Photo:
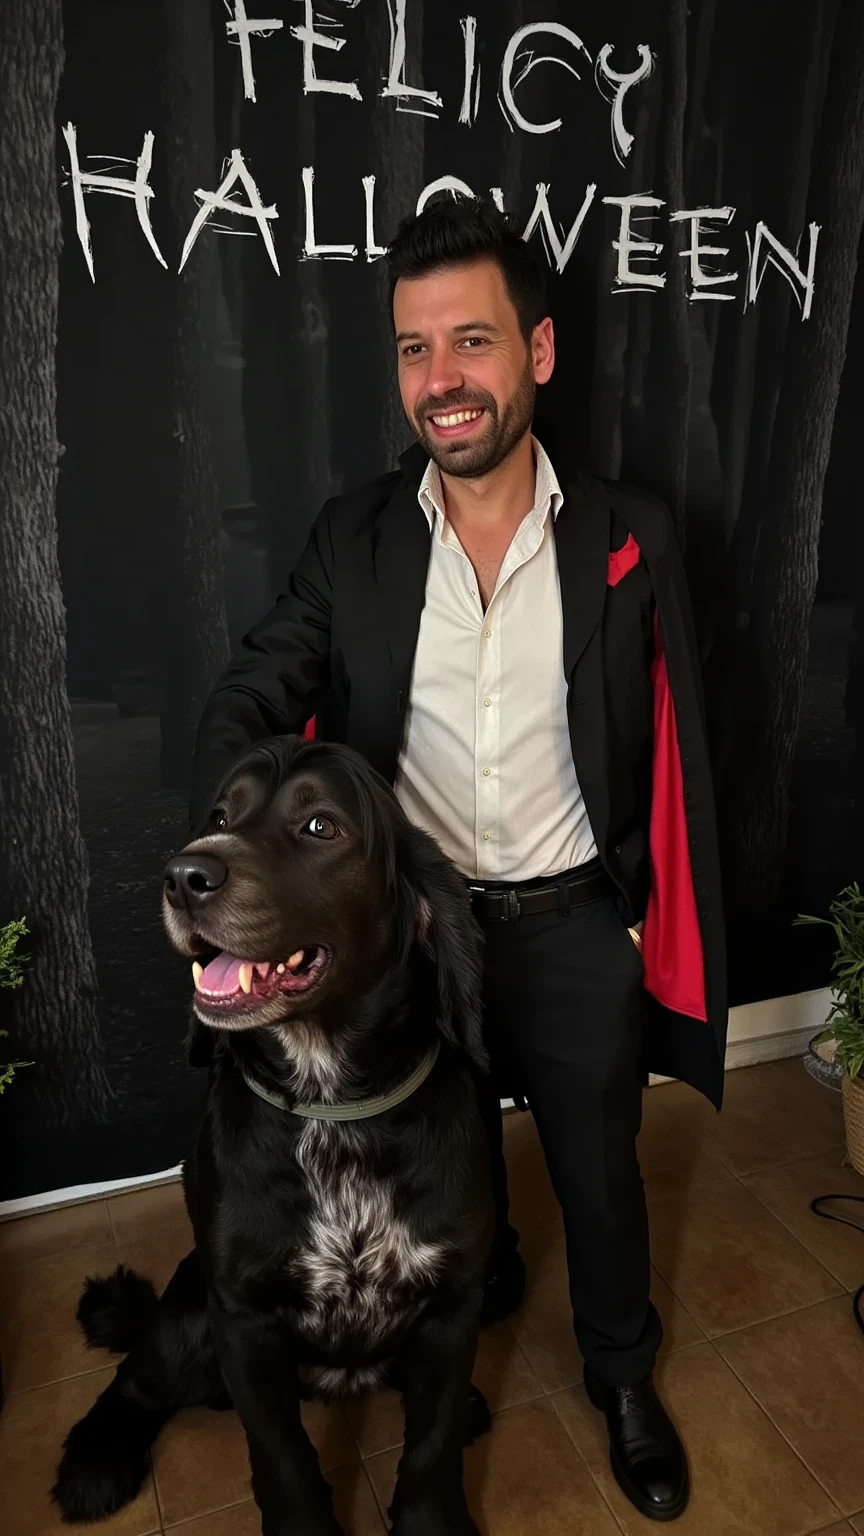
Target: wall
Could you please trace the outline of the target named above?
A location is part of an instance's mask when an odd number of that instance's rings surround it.
[[[828,982],[827,936],[791,927],[799,910],[818,911],[861,870],[864,556],[856,477],[864,340],[858,253],[864,207],[864,8],[855,0],[811,0],[789,28],[786,0],[753,0],[745,11],[709,0],[478,0],[470,9],[452,0],[280,0],[262,9],[202,0],[12,0],[0,46],[0,370],[7,384],[0,458],[0,920],[26,915],[34,931],[33,966],[7,1018],[10,1051],[31,1061],[0,1107],[0,1198],[152,1173],[182,1159],[204,1087],[181,1060],[189,978],[160,933],[159,871],[184,836],[189,747],[201,703],[237,637],[277,591],[324,496],[388,468],[409,438],[395,397],[381,250],[396,222],[445,177],[499,198],[547,260],[560,363],[542,402],[541,436],[567,436],[589,469],[647,486],[671,505],[685,552],[699,628],[722,826],[734,1006],[813,991]]]

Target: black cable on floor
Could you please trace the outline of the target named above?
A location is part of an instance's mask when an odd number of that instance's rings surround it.
[[[825,1219],[849,1226],[864,1234],[864,1225],[847,1217],[821,1208],[828,1202],[847,1201],[864,1205],[864,1195],[829,1194],[818,1197],[811,1201],[810,1208],[813,1213]],[[855,1292],[852,1303],[854,1316],[860,1330],[864,1335],[864,1315],[862,1315],[862,1298],[864,1298],[864,1283]]]

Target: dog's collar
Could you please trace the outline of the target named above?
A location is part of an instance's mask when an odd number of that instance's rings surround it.
[[[243,1077],[249,1089],[270,1105],[301,1117],[314,1120],[351,1122],[376,1117],[401,1104],[414,1094],[430,1075],[438,1059],[440,1044],[436,1043],[410,1076],[390,1093],[363,1100],[348,1101],[340,1104],[310,1103],[290,1103],[281,1095],[264,1087],[242,1068]]]

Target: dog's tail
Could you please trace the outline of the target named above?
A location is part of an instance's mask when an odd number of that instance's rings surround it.
[[[160,1431],[175,1409],[148,1403],[142,1392],[130,1389],[132,1384],[124,1381],[124,1361],[115,1377],[84,1418],[74,1425],[65,1442],[52,1497],[66,1523],[89,1523],[107,1518],[132,1501],[141,1490],[148,1476],[150,1464],[149,1452]]]
[[[128,1359],[85,1417],[75,1424],[65,1442],[52,1496],[67,1523],[87,1523],[107,1518],[135,1498],[148,1477],[150,1448],[173,1410],[148,1401],[145,1391],[135,1390]],[[89,1345],[128,1355],[145,1336],[156,1315],[159,1300],[151,1283],[121,1264],[111,1276],[87,1279],[76,1316]]]
[[[75,1315],[89,1345],[103,1348],[115,1353],[127,1353],[137,1344],[153,1321],[158,1304],[157,1294],[150,1282],[122,1265],[110,1276],[102,1278],[88,1278]]]

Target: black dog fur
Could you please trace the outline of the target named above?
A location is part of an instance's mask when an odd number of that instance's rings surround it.
[[[386,1383],[402,1391],[406,1439],[390,1513],[397,1536],[479,1536],[462,1489],[462,1448],[489,1426],[488,1409],[471,1382],[491,1225],[487,1151],[470,1072],[486,1065],[481,1039],[480,940],[462,880],[431,839],[409,825],[388,786],[349,749],[280,737],[251,751],[220,789],[208,827],[166,871],[166,925],[174,946],[191,957],[216,949],[261,962],[250,989],[223,999],[197,991],[190,1054],[210,1067],[207,1115],[183,1174],[195,1245],[158,1301],[148,1283],[122,1268],[109,1280],[89,1281],[77,1314],[90,1343],[128,1352],[107,1389],[66,1441],[53,1496],[69,1523],[101,1519],[134,1498],[146,1477],[150,1447],[173,1412],[185,1406],[237,1407],[247,1438],[263,1536],[340,1536],[329,1490],[299,1416],[302,1397],[352,1395]],[[409,1100],[375,1118],[345,1123],[302,1119],[250,1091],[243,1073],[290,1103],[364,1099],[386,1093],[405,1080],[437,1040],[441,1048],[432,1073]]]

